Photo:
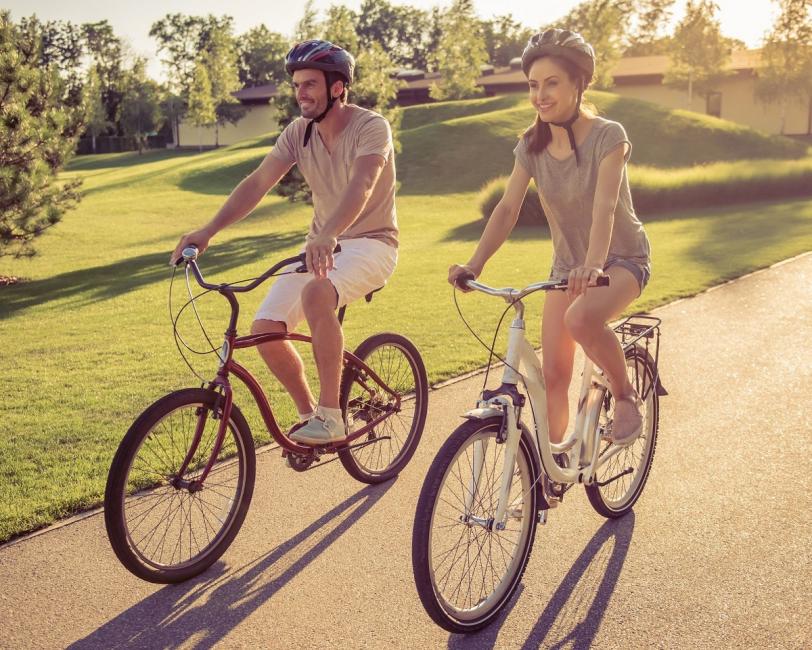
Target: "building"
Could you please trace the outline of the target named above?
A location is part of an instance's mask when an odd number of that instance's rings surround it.
[[[228,124],[220,127],[217,135],[214,127],[198,127],[184,119],[179,126],[178,145],[184,147],[210,147],[215,145],[216,135],[220,145],[229,145],[248,138],[257,137],[268,132],[277,130],[278,126],[274,108],[270,102],[277,92],[276,84],[265,85],[245,88],[231,94],[247,109],[244,117],[238,121],[236,125]]]
[[[669,66],[669,56],[626,57],[620,60],[613,71],[614,85],[610,91],[620,95],[649,101],[673,109],[684,109],[712,115],[743,124],[768,133],[777,134],[782,132],[782,108],[777,104],[764,104],[755,99],[756,71],[760,63],[760,50],[745,50],[733,52],[727,68],[728,73],[719,83],[717,88],[705,98],[695,94],[689,104],[687,91],[663,85],[663,78]],[[521,68],[521,59],[514,59],[510,66],[497,69],[484,65],[477,83],[484,89],[486,96],[527,91],[527,83]],[[432,101],[429,96],[429,88],[439,77],[438,73],[407,70],[398,74],[405,84],[398,92],[398,104],[405,106]],[[788,106],[783,125],[783,134],[812,136],[812,102],[797,101]]]

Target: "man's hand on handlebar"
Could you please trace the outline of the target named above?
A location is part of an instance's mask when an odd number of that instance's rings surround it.
[[[313,273],[316,278],[327,278],[327,272],[334,268],[334,264],[333,253],[336,252],[337,244],[337,239],[330,235],[318,234],[306,242],[305,255],[307,269]]]
[[[180,263],[182,259],[182,251],[189,246],[194,246],[198,248],[199,254],[202,254],[208,247],[213,234],[205,228],[203,228],[183,235],[170,258],[170,266],[174,266]]]

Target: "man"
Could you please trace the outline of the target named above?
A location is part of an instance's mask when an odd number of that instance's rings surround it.
[[[319,399],[315,400],[306,381],[302,360],[289,341],[275,341],[258,346],[261,356],[293,398],[301,420],[289,436],[298,442],[311,445],[327,444],[347,437],[339,402],[339,388],[342,365],[343,335],[335,310],[383,285],[393,272],[397,259],[398,232],[394,200],[395,188],[394,152],[390,127],[385,118],[369,110],[346,103],[347,89],[353,80],[354,59],[348,52],[324,40],[311,40],[297,44],[286,55],[286,68],[291,77],[302,116],[286,127],[260,166],[237,186],[214,218],[205,227],[183,236],[172,256],[172,262],[178,260],[184,247],[194,243],[202,253],[217,232],[248,215],[266,193],[297,163],[313,195],[314,216],[304,246],[308,273],[283,275],[275,282],[257,312],[252,327],[252,334],[293,331],[304,317],[311,332],[320,385]],[[332,254],[339,240],[342,251]]]

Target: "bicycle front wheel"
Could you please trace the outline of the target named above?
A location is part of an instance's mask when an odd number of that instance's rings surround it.
[[[392,333],[381,333],[370,337],[361,343],[354,352],[399,399],[399,403],[363,370],[353,365],[348,365],[344,371],[341,384],[340,405],[345,414],[349,433],[360,429],[381,416],[387,416],[367,434],[354,440],[349,447],[339,451],[339,458],[350,475],[362,482],[372,484],[383,482],[397,475],[413,456],[423,432],[428,407],[428,381],[422,358],[414,345],[405,337]]]
[[[118,558],[127,569],[144,580],[159,583],[181,582],[201,573],[218,559],[233,541],[245,518],[252,495],[255,476],[255,454],[250,429],[244,417],[236,406],[232,407],[225,438],[215,463],[200,490],[192,483],[200,477],[212,453],[221,419],[220,396],[214,391],[201,388],[180,390],[156,401],[134,422],[118,449],[109,472],[105,494],[105,522],[109,539]],[[198,428],[202,431],[199,444],[183,476],[179,473]]]
[[[536,529],[538,468],[535,463],[533,443],[527,430],[523,428],[515,462],[503,530],[498,529],[493,521],[498,505],[504,467],[504,445],[496,441],[502,418],[493,417],[483,420],[471,420],[461,424],[443,446],[430,467],[418,500],[412,542],[412,560],[417,590],[427,613],[438,625],[451,632],[473,632],[490,624],[509,600],[519,583],[529,560]]]
[[[658,428],[659,406],[656,382],[656,368],[651,358],[641,349],[634,346],[625,352],[627,371],[630,381],[643,400],[643,426],[641,435],[631,444],[602,465],[596,475],[596,483],[585,487],[590,503],[598,513],[608,518],[618,518],[629,512],[641,495],[649,474],[655,451]],[[614,415],[614,399],[608,392],[603,402],[599,425],[605,433],[611,426]],[[602,443],[601,456],[613,449],[612,443],[605,439]]]

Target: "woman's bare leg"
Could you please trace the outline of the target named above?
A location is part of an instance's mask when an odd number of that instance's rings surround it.
[[[546,388],[549,432],[551,442],[558,443],[563,439],[568,422],[569,413],[568,392],[572,376],[575,347],[575,342],[565,326],[564,319],[571,302],[564,292],[549,292],[546,296],[542,318],[542,358],[543,374]]]

